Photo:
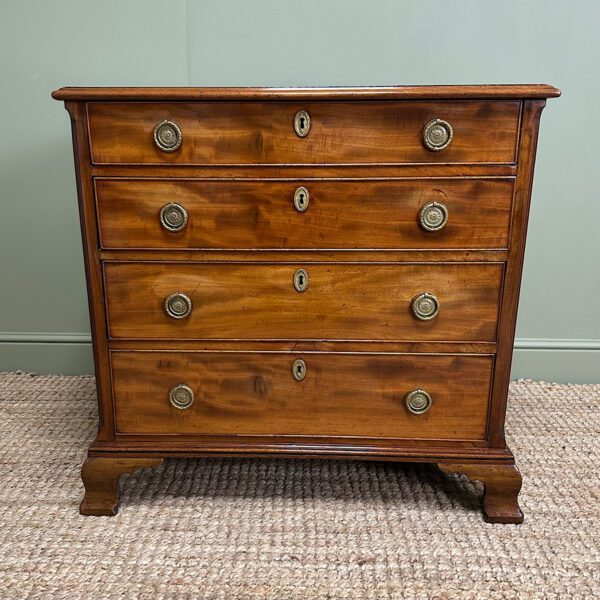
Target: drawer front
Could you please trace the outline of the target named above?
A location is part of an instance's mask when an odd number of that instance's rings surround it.
[[[343,264],[155,263],[110,263],[104,266],[109,328],[111,338],[148,339],[261,339],[424,341],[495,341],[497,318],[503,266],[498,263]],[[421,320],[413,314],[413,299],[423,293],[433,294],[439,302],[439,314],[430,320]],[[173,318],[166,313],[165,301],[174,294],[184,294],[191,302],[191,312],[186,318]],[[183,307],[180,295],[176,306],[170,305],[178,315]],[[301,292],[295,288],[307,283],[309,287]]]
[[[292,102],[154,103],[88,103],[88,112],[92,161],[97,164],[140,163],[160,164],[169,163],[196,165],[253,164],[316,164],[331,163],[354,164],[385,163],[514,163],[515,157],[520,107],[519,101],[503,101],[389,102],[322,102],[301,104]],[[427,149],[424,139],[424,128],[436,118],[449,123],[452,129],[452,137],[448,147],[438,151]],[[154,138],[155,127],[164,121],[174,122],[181,132],[181,143],[174,151],[160,150]],[[295,115],[304,109],[310,117],[310,128],[306,137],[300,137],[295,130]],[[169,142],[177,141],[172,128]]]
[[[175,249],[465,249],[504,249],[507,244],[513,189],[512,179],[459,179],[384,181],[274,181],[143,180],[99,179],[95,181],[101,243],[104,248]],[[447,221],[432,222],[431,215],[439,217],[445,213]],[[169,206],[174,204],[175,220],[169,220]]]
[[[422,439],[481,440],[485,438],[489,391],[493,362],[490,356],[434,355],[315,354],[261,353],[135,352],[113,351],[111,356],[117,432],[124,434],[181,434],[350,436]],[[417,388],[425,390],[431,397],[431,407],[424,414],[413,414],[407,409],[405,395]],[[170,390],[181,384],[187,385],[193,394],[193,403],[186,409],[177,408],[170,403]],[[306,366],[304,379],[298,382],[293,375],[294,360],[302,359]]]

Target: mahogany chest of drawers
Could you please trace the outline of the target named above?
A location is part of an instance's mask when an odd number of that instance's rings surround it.
[[[86,490],[81,513],[106,516],[117,512],[119,475],[159,463],[166,457],[207,455],[317,457],[434,462],[445,472],[459,472],[484,483],[483,515],[491,522],[518,523],[524,518],[516,500],[522,481],[504,437],[504,422],[539,119],[545,100],[560,93],[548,85],[296,89],[236,88],[62,88],[52,95],[65,103],[71,117],[96,369],[100,427],[81,473]]]

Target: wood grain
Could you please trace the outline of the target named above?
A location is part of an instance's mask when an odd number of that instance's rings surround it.
[[[560,96],[560,90],[548,84],[489,84],[485,85],[458,85],[408,86],[320,87],[272,88],[264,87],[64,87],[52,92],[53,99],[62,100],[83,100],[88,101],[109,100],[146,101],[153,100],[170,101],[251,100],[273,101],[290,100],[354,100],[358,99],[381,100],[460,99],[504,99],[543,98]]]
[[[432,439],[484,439],[489,390],[493,360],[487,356],[443,356],[393,355],[285,354],[118,352],[111,353],[117,428],[118,433],[188,434],[242,435],[246,434],[356,436]],[[412,415],[405,407],[404,396],[414,388],[424,388],[432,395],[433,407],[424,415]],[[181,411],[169,403],[170,388],[183,382],[193,389],[196,399],[190,408]],[[295,358],[304,358],[307,369],[306,379],[297,382],[291,374]],[[452,375],[461,372],[460,379]]]
[[[380,249],[506,249],[514,185],[511,179],[486,179],[382,181],[240,181],[124,179],[95,179],[101,246],[107,249]],[[443,203],[449,211],[448,225],[438,232],[428,232],[419,225],[419,211],[429,202]],[[159,217],[161,208],[172,201],[185,208],[189,216],[186,228],[180,232],[171,232],[161,227]],[[309,193],[308,208],[302,213],[293,204],[294,193],[302,185]]]
[[[117,514],[120,491],[119,480],[122,475],[132,473],[139,469],[159,466],[163,462],[163,458],[138,457],[134,458],[112,457],[88,457],[84,463],[81,474],[85,489],[85,495],[80,505],[80,514],[84,515],[105,516],[113,516]]]
[[[518,503],[518,497],[522,484],[522,478],[520,472],[514,464],[486,464],[465,462],[463,463],[439,463],[438,467],[445,473],[461,473],[473,480],[481,481],[484,485],[483,510],[485,520],[490,523],[519,524],[523,522],[524,516]]]
[[[81,508],[83,514],[115,514],[120,475],[168,456],[275,456],[436,462],[445,472],[460,472],[485,484],[484,514],[491,522],[518,523],[523,519],[516,499],[522,481],[504,437],[504,421],[539,120],[546,98],[561,94],[549,85],[421,86],[358,88],[63,88],[52,95],[66,102],[71,117],[101,425],[82,472],[87,494]],[[447,230],[426,235],[416,225],[416,212],[431,194],[443,196],[451,211]],[[191,216],[188,230],[174,236],[157,228],[160,203],[175,200],[186,204]],[[422,128],[433,117],[448,120],[455,130],[452,145],[439,153],[423,147]],[[172,155],[157,150],[151,137],[156,122],[175,119],[183,129],[183,145]],[[424,290],[439,296],[441,312],[432,322],[417,321],[410,312],[410,299]],[[164,315],[163,298],[176,290],[190,294],[195,307],[190,318],[177,322]],[[417,417],[408,413],[402,401],[409,387],[425,386],[435,399],[431,412]],[[188,381],[196,391],[196,403],[186,411],[178,411],[167,402],[169,386]],[[291,194],[296,185],[308,186],[312,195],[308,212],[300,214],[291,209]],[[307,138],[297,138],[291,120],[300,108],[310,111],[313,126]],[[296,268],[309,270],[309,289],[300,295],[291,286]],[[291,361],[301,356],[309,366],[305,381],[292,380]]]
[[[105,263],[106,296],[110,335],[114,338],[145,339],[315,339],[416,341],[495,341],[503,266],[499,264],[420,264],[352,265],[299,263],[295,265],[231,263],[223,264],[184,264],[164,263]],[[412,316],[411,299],[423,292],[433,293],[440,302],[440,315],[429,321],[421,321]],[[181,291],[191,298],[194,307],[189,318],[175,320],[166,315],[163,304],[168,295]],[[293,285],[294,272],[303,267],[309,274],[309,287],[304,293],[297,292]]]
[[[398,103],[388,102],[264,103],[259,102],[195,103],[92,103],[88,106],[92,161],[97,164],[127,163],[220,165],[233,164],[413,163],[514,163],[521,102],[513,101],[456,102],[409,102]],[[450,122],[455,131],[450,147],[438,152],[427,151],[422,140],[423,127],[436,117]],[[182,132],[184,141],[176,152],[166,153],[155,147],[153,136],[154,127],[164,120],[176,121]],[[292,120],[299,109],[306,109],[311,115],[311,130],[305,138],[297,137]]]

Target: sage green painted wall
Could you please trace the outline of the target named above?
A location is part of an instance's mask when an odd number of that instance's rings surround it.
[[[50,99],[50,91],[62,85],[262,85],[271,86],[499,83],[549,82],[563,89],[563,98],[549,102],[543,115],[518,329],[514,375],[561,381],[600,381],[600,255],[599,244],[600,204],[597,181],[600,121],[600,36],[600,1],[519,0],[488,1],[406,0],[267,0],[251,2],[240,0],[85,0],[4,0],[0,5],[0,237],[0,368],[72,373],[92,371],[89,328],[76,203],[69,120],[61,104]]]

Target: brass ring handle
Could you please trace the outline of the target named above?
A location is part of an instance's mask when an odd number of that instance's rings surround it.
[[[169,393],[169,400],[172,406],[180,410],[184,410],[190,407],[194,401],[194,392],[187,384],[178,384],[171,389]]]
[[[438,299],[435,295],[425,292],[414,297],[411,302],[411,305],[414,316],[421,320],[430,320],[437,316],[440,308]]]
[[[155,126],[153,133],[154,142],[159,149],[165,152],[173,152],[181,146],[183,136],[180,128],[174,121],[164,120]]]
[[[448,210],[445,204],[437,202],[429,202],[422,207],[419,213],[419,222],[421,227],[428,232],[433,232],[442,230],[447,225],[448,219]]]
[[[188,212],[184,207],[176,203],[169,203],[162,207],[160,214],[160,223],[163,228],[170,232],[178,232],[183,230],[187,226],[188,220]]]
[[[304,269],[299,269],[294,273],[293,282],[294,286],[296,290],[301,293],[306,291],[308,287],[309,283],[309,279],[307,271]]]
[[[296,113],[294,120],[294,129],[297,136],[302,138],[307,136],[310,130],[311,124],[311,119],[309,113],[305,110],[301,110]]]
[[[308,207],[310,199],[310,195],[308,189],[302,186],[296,189],[293,199],[293,203],[295,208],[298,212],[305,212]]]
[[[167,297],[164,304],[167,315],[174,319],[182,319],[188,317],[192,311],[192,302],[188,295],[181,292],[175,292]]]
[[[296,381],[302,381],[306,377],[307,369],[305,361],[301,359],[294,360],[292,367],[292,372],[293,376]]]
[[[451,143],[453,136],[453,129],[449,122],[439,119],[433,119],[426,124],[423,130],[423,141],[427,149],[431,151],[440,151],[446,148]]]
[[[426,413],[431,408],[432,402],[431,395],[425,390],[418,388],[409,392],[405,397],[405,403],[408,410],[415,415],[420,415]]]

